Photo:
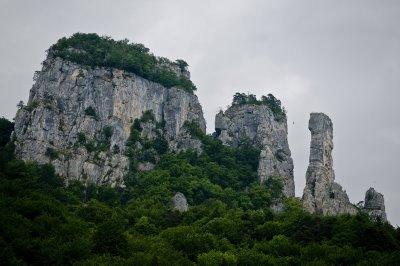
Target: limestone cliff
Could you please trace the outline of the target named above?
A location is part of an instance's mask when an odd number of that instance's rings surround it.
[[[35,83],[30,92],[29,100],[26,106],[20,106],[15,119],[15,140],[17,156],[24,160],[32,160],[42,163],[51,163],[55,166],[56,172],[68,180],[75,179],[90,181],[97,183],[110,183],[114,185],[122,184],[128,165],[128,159],[125,155],[125,147],[133,121],[147,111],[151,110],[157,122],[163,122],[163,133],[171,149],[184,149],[196,141],[190,138],[183,128],[185,121],[194,121],[199,124],[201,130],[205,132],[205,122],[202,109],[195,94],[174,87],[168,88],[129,72],[112,68],[86,67],[55,57],[49,56],[43,63],[43,69],[35,75]],[[181,75],[188,77],[189,73],[185,70]]]
[[[385,210],[384,196],[373,188],[372,187],[367,190],[365,197],[363,209],[365,211],[370,215],[371,219],[375,221],[379,220],[383,222],[387,222],[387,218]]]
[[[225,145],[236,146],[243,140],[247,140],[255,147],[261,150],[259,161],[258,175],[261,183],[270,177],[276,177],[281,179],[284,185],[283,190],[284,195],[288,197],[293,197],[295,192],[293,174],[293,164],[287,138],[287,124],[286,117],[281,117],[277,118],[269,107],[263,104],[234,104],[225,111],[221,111],[216,115],[215,124],[216,135]]]
[[[309,123],[309,129],[311,132],[311,139],[309,163],[306,175],[306,186],[303,193],[303,204],[306,210],[312,213],[325,214],[332,215],[345,213],[354,214],[357,212],[355,207],[350,203],[347,195],[340,185],[334,182],[335,178],[333,167],[332,151],[333,147],[333,127],[331,119],[326,115],[322,113],[311,113]]]

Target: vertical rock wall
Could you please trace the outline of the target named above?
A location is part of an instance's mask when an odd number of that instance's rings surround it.
[[[164,135],[172,149],[185,149],[185,143],[191,143],[196,140],[187,140],[188,136],[183,129],[184,121],[196,121],[205,133],[205,123],[201,106],[195,94],[176,88],[166,88],[157,83],[151,82],[132,73],[116,69],[102,68],[89,68],[57,58],[48,58],[43,64],[43,69],[34,76],[36,81],[30,92],[29,100],[26,106],[20,108],[15,119],[16,156],[24,160],[32,160],[41,163],[51,163],[55,166],[56,172],[68,180],[75,179],[90,181],[97,183],[110,183],[115,185],[122,184],[123,178],[127,171],[128,159],[125,155],[125,145],[130,133],[131,125],[136,118],[140,118],[145,111],[151,110],[158,122],[164,121]],[[190,75],[186,71],[183,75]]]

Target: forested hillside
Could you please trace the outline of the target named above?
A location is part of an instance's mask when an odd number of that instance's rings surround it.
[[[202,141],[204,150],[201,154],[191,151],[171,153],[161,139],[150,141],[140,137],[140,120],[134,123],[128,143],[131,166],[123,188],[118,188],[71,181],[67,184],[56,175],[53,166],[22,162],[14,157],[11,136],[13,124],[5,119],[0,119],[0,260],[2,265],[71,265],[283,265],[396,265],[400,260],[400,230],[387,223],[373,222],[365,215],[322,216],[307,214],[297,199],[284,199],[280,192],[281,184],[273,179],[261,185],[257,182],[258,150],[249,147],[245,141],[237,148],[223,146],[220,141],[202,133],[195,124],[186,124],[188,132]],[[186,213],[174,210],[171,200],[176,192],[184,193],[190,207]],[[137,163],[144,158],[148,161],[155,157],[155,169],[146,172],[138,170]],[[278,202],[284,202],[284,210],[280,213],[273,213],[270,207]],[[144,148],[139,152],[133,152],[138,143]]]

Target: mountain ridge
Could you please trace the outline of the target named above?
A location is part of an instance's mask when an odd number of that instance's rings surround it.
[[[215,133],[207,134],[201,105],[193,91],[177,86],[164,86],[128,71],[114,68],[82,65],[51,55],[44,63],[42,71],[37,73],[27,106],[19,103],[15,124],[0,118],[0,261],[7,265],[284,265],[394,265],[400,260],[400,230],[387,223],[383,195],[371,188],[367,191],[364,201],[354,205],[349,202],[346,194],[334,180],[331,152],[333,147],[333,124],[328,116],[322,113],[310,115],[310,170],[306,174],[307,181],[304,200],[294,197],[293,164],[287,138],[286,112],[280,101],[270,94],[259,99],[253,94],[235,93],[231,106],[216,115]]]
[[[202,133],[206,133],[206,125],[201,105],[193,91],[176,85],[169,87],[126,71],[130,69],[157,80],[158,70],[167,71],[173,76],[190,79],[186,61],[180,60],[174,63],[167,59],[155,57],[141,44],[130,44],[127,40],[115,41],[108,37],[100,37],[95,34],[85,34],[77,33],[68,38],[62,38],[48,50],[48,56],[41,71],[35,73],[35,83],[31,90],[27,106],[20,106],[16,116],[14,133],[16,148],[16,155],[23,160],[34,160],[40,163],[52,163],[55,167],[56,172],[68,180],[76,179],[81,181],[124,186],[124,179],[133,166],[127,154],[126,145],[132,133],[134,122],[150,112],[156,123],[139,124],[148,129],[137,133],[142,137],[152,140],[155,134],[166,141],[171,152],[178,152],[193,149],[202,153],[201,142],[191,135],[185,126],[189,123],[197,124]],[[283,183],[283,196],[294,197],[293,162],[287,138],[287,123],[285,110],[280,101],[270,94],[259,99],[253,94],[236,93],[233,97],[232,105],[224,112],[220,112],[216,115],[214,136],[225,145],[236,147],[242,142],[246,142],[260,151],[258,170],[259,183],[273,177]],[[306,175],[307,182],[302,199],[307,211],[327,214],[358,213],[356,206],[350,203],[346,193],[339,184],[333,182],[334,176],[330,151],[333,147],[332,122],[326,114],[311,114],[309,127],[312,134],[310,150],[310,165]],[[134,167],[147,171],[153,169],[159,155],[155,149],[146,150],[143,156],[134,156],[143,147],[131,149],[130,154],[139,160]],[[318,156],[323,156],[319,160],[325,165],[313,171],[313,163]],[[326,184],[322,190],[314,190],[315,184]],[[379,218],[386,220],[386,213],[383,211]],[[157,123],[161,126],[153,134],[151,127],[157,128]],[[314,127],[320,129],[323,124],[321,133],[315,133]],[[156,69],[154,73],[150,70],[143,71],[150,66]],[[376,219],[375,211],[370,209],[371,216]],[[128,63],[131,58],[141,61]]]

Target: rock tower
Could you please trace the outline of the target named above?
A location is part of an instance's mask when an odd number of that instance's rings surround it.
[[[223,144],[233,146],[238,146],[241,141],[245,139],[249,141],[251,145],[261,150],[259,161],[258,174],[261,183],[270,177],[275,177],[281,179],[283,183],[283,194],[288,197],[294,197],[295,191],[293,173],[293,164],[287,138],[287,123],[286,116],[282,117],[277,117],[268,106],[260,104],[237,104],[228,108],[225,112],[221,111],[216,115],[215,122],[216,137],[221,140]]]
[[[309,123],[309,129],[311,132],[311,139],[309,163],[306,175],[306,186],[304,190],[302,199],[304,208],[312,213],[332,215],[345,213],[354,214],[357,212],[355,207],[350,203],[347,194],[338,183],[334,182],[335,178],[333,167],[332,151],[333,147],[333,127],[331,119],[326,115],[322,113],[311,113]]]
[[[378,193],[375,189],[371,187],[367,191],[365,195],[364,205],[363,209],[369,214],[372,220],[376,221],[381,220],[379,221],[386,222],[387,218],[385,210],[384,196],[380,193]]]

